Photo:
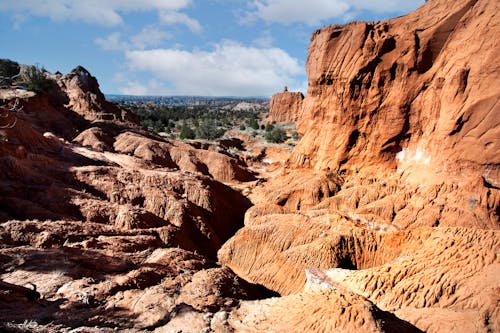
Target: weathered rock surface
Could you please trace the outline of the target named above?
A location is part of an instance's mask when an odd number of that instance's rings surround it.
[[[295,122],[300,118],[302,109],[302,105],[304,98],[303,94],[300,92],[291,92],[285,91],[281,93],[277,93],[272,96],[270,101],[269,120],[271,122]]]
[[[143,329],[151,330],[169,323],[181,308],[188,307],[205,316],[235,306],[240,300],[261,298],[276,294],[260,286],[254,286],[239,278],[229,269],[214,262],[216,250],[243,225],[243,214],[251,203],[240,192],[214,179],[219,179],[230,183],[254,178],[240,160],[218,152],[194,148],[190,145],[168,141],[139,127],[129,113],[105,101],[96,80],[81,67],[67,75],[53,77],[53,88],[48,93],[5,101],[1,110],[0,177],[0,330],[19,331],[59,332],[74,329],[99,332],[116,329],[137,331]]]
[[[258,151],[252,165],[266,177],[247,186],[239,183],[253,178],[242,159],[216,150],[210,145],[173,142],[141,129],[128,112],[106,103],[98,89],[97,81],[81,67],[66,76],[53,76],[57,84],[49,94],[25,97],[17,114],[9,112],[10,104],[2,107],[0,125],[0,329],[15,331],[25,323],[27,330],[43,332],[76,331],[91,332],[127,331],[184,332],[360,332],[498,332],[500,320],[499,150],[498,83],[498,2],[486,0],[430,0],[418,11],[389,21],[324,27],[313,34],[308,56],[309,91],[299,111],[298,99],[276,96],[276,115],[296,119],[302,138],[287,163],[268,160],[264,149]],[[245,189],[249,199],[229,185]]]
[[[270,308],[249,311],[238,324],[240,329],[274,329],[267,314],[279,308],[280,301],[292,308],[286,299],[303,300],[315,295],[311,307],[317,314],[332,308],[322,302],[331,297],[321,293],[333,290],[355,305],[354,294],[426,332],[478,332],[499,331],[500,250],[499,217],[500,192],[498,186],[500,119],[497,58],[500,52],[496,37],[500,32],[498,26],[498,2],[485,0],[449,2],[434,0],[407,16],[376,23],[355,22],[344,26],[328,26],[313,33],[307,63],[309,86],[297,123],[301,138],[281,175],[265,182],[249,196],[255,205],[246,212],[245,226],[218,251],[218,258],[240,276],[287,296],[275,301],[266,300],[253,302]],[[336,327],[314,326],[321,317],[309,314],[302,317],[294,326],[313,331],[333,331]],[[342,320],[342,315],[332,314],[334,318]]]
[[[302,137],[290,159],[290,166],[339,171],[349,176],[362,170],[365,178],[382,180],[398,172],[401,176],[394,195],[401,197],[414,194],[416,185],[437,192],[437,200],[428,200],[433,194],[424,195],[424,207],[449,225],[460,225],[498,227],[498,190],[500,119],[498,82],[500,78],[497,60],[500,50],[495,38],[500,32],[498,26],[498,3],[494,1],[442,1],[434,0],[407,16],[376,23],[355,22],[344,26],[329,26],[314,32],[310,44],[307,65],[309,87],[297,125]],[[394,213],[397,219],[405,219],[407,224],[418,223],[421,207]],[[474,213],[468,214],[469,206]],[[389,204],[384,210],[391,210]],[[455,190],[460,183],[460,191]]]
[[[104,96],[100,89],[96,78],[91,75],[85,68],[78,66],[69,73],[65,75],[61,76],[56,75],[56,82],[62,92],[59,102],[64,102],[67,107],[87,120],[92,121],[98,120],[119,121],[128,121],[137,122],[135,115],[127,110],[118,108],[115,104],[106,101]]]
[[[420,149],[423,163],[427,157],[430,165],[450,168],[469,163],[483,169],[488,165],[499,163],[498,150],[499,119],[498,114],[498,90],[495,83],[499,79],[497,59],[499,48],[495,41],[498,32],[498,2],[481,0],[451,2],[434,0],[410,15],[378,23],[355,22],[344,26],[328,26],[313,33],[307,63],[309,83],[308,94],[304,101],[303,113],[298,122],[299,128],[305,135],[295,152],[294,162],[301,164],[307,163],[315,168],[347,169],[372,164],[382,165],[393,170],[397,165],[396,154],[404,151],[413,155]]]
[[[244,301],[239,307],[228,314],[226,321],[226,325],[238,332],[353,332],[421,332],[420,330],[390,313],[382,311],[369,301],[361,296],[347,292],[341,292],[331,289],[324,289],[305,292],[293,295],[257,301]],[[215,331],[222,326],[215,325],[212,319],[212,327]],[[217,318],[218,313],[213,317]]]

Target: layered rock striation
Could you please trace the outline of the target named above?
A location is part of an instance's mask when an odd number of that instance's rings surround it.
[[[355,22],[342,26],[329,26],[313,32],[307,62],[309,89],[296,125],[302,137],[289,161],[289,167],[329,170],[343,174],[345,191],[333,200],[335,205],[373,215],[378,219],[405,227],[412,225],[438,225],[498,228],[499,150],[500,124],[497,83],[499,79],[497,59],[500,49],[495,41],[498,34],[498,4],[493,1],[461,1],[449,2],[434,0],[409,15],[382,22]],[[354,184],[363,185],[358,190]]]
[[[285,295],[281,301],[292,298],[306,301],[314,292],[314,307],[333,296],[320,293],[333,290],[348,299],[354,294],[424,331],[433,332],[478,332],[499,330],[498,291],[500,287],[498,253],[500,249],[499,220],[500,191],[498,186],[500,121],[498,55],[498,2],[488,0],[458,1],[431,0],[412,14],[382,22],[356,22],[325,27],[312,34],[307,63],[309,87],[296,123],[301,138],[281,175],[270,180],[252,193],[253,207],[246,212],[245,226],[218,251],[219,260],[230,267],[240,276]],[[264,308],[245,317],[260,316],[265,324],[272,320],[266,315],[281,305],[275,304],[268,310],[266,301],[255,301]],[[301,326],[319,320],[313,316],[303,316]],[[319,324],[311,331],[329,331]]]
[[[484,172],[487,166],[498,164],[498,90],[495,83],[499,80],[497,59],[499,48],[494,37],[498,35],[497,18],[498,3],[491,1],[458,1],[450,2],[433,0],[410,15],[382,22],[356,22],[343,26],[329,26],[316,31],[312,35],[306,66],[309,85],[298,127],[304,136],[294,153],[293,161],[297,166],[306,165],[318,169],[351,169],[374,164],[393,170],[398,166],[398,160],[414,159],[444,171],[462,166]]]

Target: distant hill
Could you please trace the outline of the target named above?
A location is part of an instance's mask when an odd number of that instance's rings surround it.
[[[158,105],[187,106],[201,105],[212,106],[222,106],[230,104],[237,104],[243,102],[249,103],[266,104],[269,102],[269,98],[265,97],[247,97],[225,96],[218,97],[198,96],[144,96],[122,95],[108,94],[110,95],[105,95],[107,100],[113,102],[131,102],[150,103]]]

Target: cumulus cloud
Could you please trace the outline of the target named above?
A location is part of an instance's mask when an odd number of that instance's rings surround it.
[[[103,49],[108,51],[112,51],[123,50],[128,48],[128,44],[122,40],[121,33],[117,32],[114,32],[109,35],[105,37],[100,37],[95,39],[95,43],[101,47]]]
[[[168,32],[164,31],[154,26],[145,26],[140,32],[136,34],[131,37],[131,43],[133,48],[144,49],[144,48],[156,46],[160,44],[163,40],[171,38],[173,36]]]
[[[253,11],[249,13],[248,18],[252,19],[259,18],[269,22],[275,22],[283,24],[289,24],[299,22],[311,25],[315,25],[320,23],[325,20],[337,18],[338,19],[344,19],[354,17],[361,11],[372,11],[380,13],[396,13],[409,11],[424,3],[424,0],[410,0],[406,1],[394,0],[310,0],[306,1],[298,0],[255,0],[253,3]]]
[[[119,12],[158,10],[175,11],[186,7],[190,4],[192,0],[106,0],[108,1],[94,0],[77,1],[73,0],[45,0],[42,5],[39,0],[0,0],[0,10],[7,11],[12,11],[18,13],[25,13],[30,15],[48,17],[55,21],[76,20],[108,26],[115,26],[124,22]]]
[[[126,42],[120,32],[114,32],[105,37],[100,37],[95,39],[95,43],[105,50],[110,51],[123,51],[133,49],[144,49],[148,47],[153,47],[159,45],[163,40],[173,37],[170,33],[161,30],[154,26],[146,26],[141,31],[136,34],[131,36]]]
[[[126,86],[121,88],[120,92],[125,95],[135,95],[139,96],[152,95],[154,95],[148,92],[148,88],[137,81],[131,81],[126,84]]]
[[[352,4],[352,9],[357,10],[369,11],[381,13],[401,13],[408,12],[415,9],[424,4],[425,0],[406,0],[408,1],[394,0],[352,0],[348,1]]]
[[[312,25],[319,23],[321,20],[333,17],[340,17],[348,11],[349,5],[342,1],[332,0],[312,0],[307,1],[297,0],[267,0],[263,1],[255,1],[254,4],[256,8],[254,15],[261,18],[266,21],[288,24],[294,22],[303,22]]]
[[[272,36],[270,31],[267,30],[262,32],[260,37],[258,37],[253,40],[253,44],[259,47],[265,48],[269,48],[272,47],[274,40]]]
[[[303,70],[298,61],[279,48],[265,48],[249,47],[233,41],[225,41],[218,44],[210,51],[202,51],[198,50],[190,51],[173,49],[137,50],[126,52],[126,57],[130,71],[142,71],[150,73],[158,80],[165,82],[174,88],[168,94],[205,95],[219,96],[224,95],[244,96],[257,95],[267,96],[282,89],[284,85],[292,86],[298,83],[297,77],[303,75]]]
[[[166,24],[181,24],[186,26],[192,31],[197,33],[201,32],[202,28],[200,24],[197,20],[191,18],[185,14],[173,11],[169,12],[164,12],[160,13],[160,21]]]

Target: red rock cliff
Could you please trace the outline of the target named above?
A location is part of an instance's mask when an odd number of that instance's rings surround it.
[[[297,125],[302,136],[282,176],[271,179],[253,193],[253,206],[246,213],[244,227],[218,251],[219,260],[249,281],[261,284],[284,295],[303,295],[310,288],[324,288],[346,294],[362,295],[384,310],[393,312],[425,332],[498,331],[497,290],[500,280],[489,273],[498,271],[500,193],[499,189],[500,139],[499,88],[498,1],[484,0],[430,0],[418,10],[406,16],[378,23],[355,22],[344,26],[329,26],[313,33],[307,63],[309,87]],[[474,322],[468,318],[488,318],[485,322]],[[464,314],[471,309],[472,317]]]
[[[269,121],[284,122],[289,122],[287,121],[295,122],[299,118],[302,108],[302,104],[304,97],[301,92],[291,92],[285,91],[283,92],[274,94],[271,98],[270,104]]]
[[[499,65],[500,46],[497,42],[500,31],[498,23],[499,2],[484,0],[464,0],[454,1],[434,0],[407,16],[376,23],[354,22],[344,26],[331,25],[314,32],[310,43],[307,64],[309,85],[298,127],[304,136],[293,155],[292,162],[297,166],[310,166],[317,169],[350,169],[373,165],[381,165],[393,171],[400,161],[420,162],[439,171],[461,168],[475,169],[478,173],[498,174],[500,126],[499,105]],[[498,178],[491,181],[498,186]]]

